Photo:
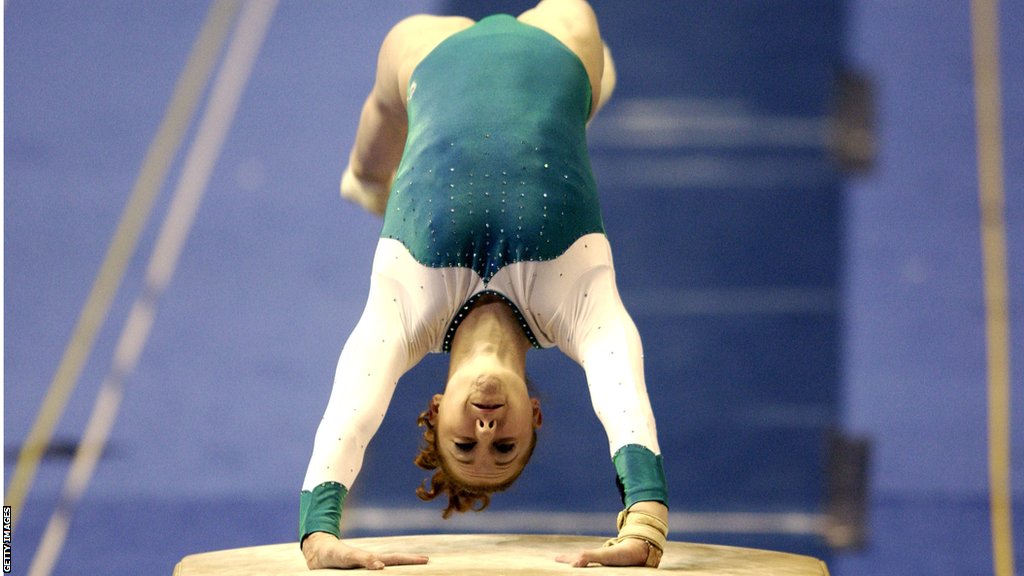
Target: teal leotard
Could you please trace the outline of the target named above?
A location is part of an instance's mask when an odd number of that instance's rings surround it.
[[[507,15],[494,15],[446,39],[418,64],[410,80],[408,103],[409,130],[403,157],[395,178],[385,216],[382,237],[400,240],[416,260],[429,267],[472,267],[486,282],[504,266],[514,262],[551,260],[562,254],[575,240],[588,233],[604,231],[586,143],[585,128],[593,98],[589,78],[580,58],[550,34]]]

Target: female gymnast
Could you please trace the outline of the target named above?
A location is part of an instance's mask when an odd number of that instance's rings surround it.
[[[491,493],[505,489],[517,478],[531,455],[542,418],[539,402],[530,397],[524,373],[527,350],[556,346],[584,368],[594,410],[605,429],[624,507],[617,520],[618,535],[603,547],[559,556],[557,560],[575,565],[658,566],[667,534],[667,493],[654,420],[644,381],[641,340],[619,297],[586,145],[585,125],[611,93],[616,77],[593,11],[584,0],[545,0],[517,17],[499,14],[476,22],[464,17],[412,16],[400,22],[388,33],[380,48],[375,84],[363,107],[352,152],[341,182],[341,195],[384,217],[365,310],[341,352],[328,406],[317,431],[300,498],[300,543],[309,568],[381,568],[387,565],[425,563],[427,557],[400,553],[374,554],[351,547],[339,538],[343,502],[359,471],[366,446],[379,427],[400,377],[430,352],[448,352],[451,364],[443,394],[434,395],[418,422],[426,431],[416,463],[434,474],[417,492],[424,501],[447,495],[445,514],[486,508]]]

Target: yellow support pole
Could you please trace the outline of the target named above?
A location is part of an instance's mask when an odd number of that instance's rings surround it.
[[[146,221],[191,122],[227,37],[237,9],[235,0],[217,0],[211,7],[179,78],[164,117],[148,150],[109,247],[36,418],[20,451],[12,478],[5,495],[5,504],[12,507],[11,530],[15,526],[41,460],[93,347],[97,333],[105,320]]]
[[[1009,296],[1004,205],[1004,180],[1001,91],[999,56],[998,0],[971,0],[971,17],[977,141],[977,153],[986,329],[987,356],[988,448],[991,523],[994,576],[1014,576],[1012,521],[1012,496],[1010,454],[1011,432]]]

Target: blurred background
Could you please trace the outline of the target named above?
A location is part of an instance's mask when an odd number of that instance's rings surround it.
[[[998,8],[1002,143],[1007,274],[1011,397],[1005,426],[989,428],[985,279],[994,272],[982,260],[978,151],[994,149],[977,137],[971,3],[863,0],[717,0],[625,2],[594,0],[602,31],[618,62],[619,90],[590,127],[591,151],[622,295],[644,338],[647,376],[666,463],[673,539],[774,549],[821,556],[835,575],[993,574],[993,542],[1013,541],[1017,571],[1024,563],[1024,426],[1021,288],[1024,284],[1024,3],[1003,1]],[[8,0],[4,7],[4,505],[11,505],[16,462],[54,380],[68,383],[68,406],[49,400],[55,425],[14,517],[12,572],[26,574],[51,514],[72,510],[66,543],[55,548],[55,574],[167,574],[188,553],[296,540],[298,493],[341,346],[362,310],[380,221],[338,198],[338,183],[373,74],[377,47],[392,24],[410,13],[519,13],[530,3],[457,0],[213,3],[198,0],[80,2]],[[533,352],[529,367],[545,408],[545,423],[533,461],[514,488],[495,498],[490,511],[443,523],[438,506],[419,503],[413,492],[425,476],[412,463],[419,437],[415,416],[442,384],[447,358],[433,355],[403,379],[345,510],[348,536],[470,531],[609,534],[620,504],[602,430],[592,412],[581,370],[555,350]],[[101,458],[75,507],[60,493],[104,380],[124,394]],[[166,285],[145,280],[152,253],[164,254],[158,235],[176,194],[199,193],[194,221],[179,225],[180,258],[164,269]],[[1008,462],[1013,526],[993,524],[988,471]],[[131,197],[153,193],[151,214],[134,202],[138,243],[115,234]],[[124,272],[96,281],[109,260],[113,244],[124,252]],[[98,293],[110,295],[110,307],[78,324]],[[148,332],[131,320],[133,304],[155,314]],[[128,325],[129,342],[145,342],[135,362],[118,340]],[[1008,451],[989,453],[991,434],[1009,439]],[[195,106],[180,103],[191,85]]]

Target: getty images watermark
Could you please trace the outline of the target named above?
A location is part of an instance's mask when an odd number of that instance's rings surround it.
[[[11,544],[11,524],[12,510],[10,506],[3,506],[3,573],[7,574],[11,572],[12,561]]]

